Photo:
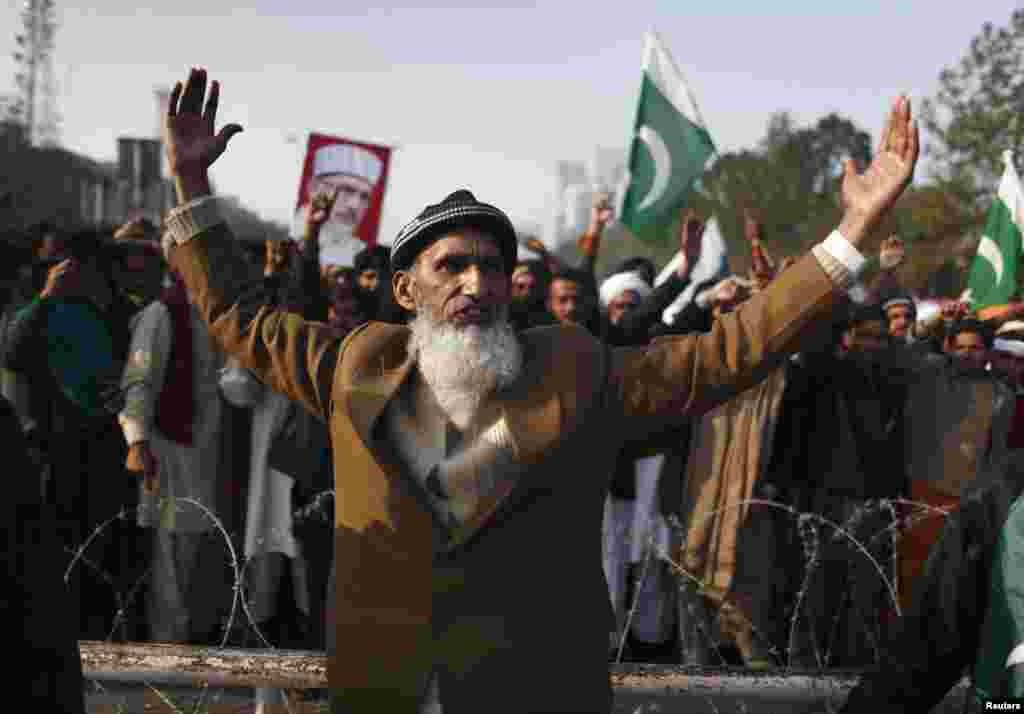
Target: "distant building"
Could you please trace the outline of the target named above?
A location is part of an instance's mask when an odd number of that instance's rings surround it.
[[[0,186],[10,194],[9,211],[0,217],[0,227],[18,230],[46,221],[65,227],[85,225],[116,225],[132,218],[144,216],[160,225],[164,213],[173,202],[173,185],[158,174],[132,171],[127,174],[121,162],[102,162],[59,147],[33,147],[29,143],[22,127],[13,123],[0,124]]]
[[[560,161],[556,163],[557,186],[553,212],[545,241],[552,249],[568,241],[574,241],[589,223],[592,204],[595,192],[608,192],[614,206],[617,198],[616,193],[626,172],[624,150],[598,147],[587,162],[573,161]]]

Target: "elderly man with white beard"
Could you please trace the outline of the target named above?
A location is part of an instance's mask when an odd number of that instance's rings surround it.
[[[612,616],[601,560],[601,525],[609,465],[624,441],[712,408],[768,376],[830,315],[840,289],[848,287],[864,263],[858,250],[909,183],[918,156],[918,135],[905,97],[894,103],[879,153],[863,174],[848,163],[843,183],[844,219],[836,232],[759,294],[716,322],[707,334],[662,338],[644,347],[608,348],[577,326],[551,326],[515,334],[506,322],[517,240],[507,215],[461,190],[425,210],[401,230],[391,246],[395,301],[417,315],[411,326],[368,322],[341,341],[322,326],[274,308],[221,216],[207,176],[239,125],[214,131],[220,87],[213,82],[208,100],[206,71],[196,70],[172,92],[165,128],[165,143],[181,206],[168,216],[168,251],[220,345],[271,387],[285,393],[330,425],[337,493],[335,520],[336,592],[331,620],[336,632],[329,670],[333,712],[610,712],[613,703],[606,651]]]

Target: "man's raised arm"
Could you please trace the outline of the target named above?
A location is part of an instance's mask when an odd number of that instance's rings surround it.
[[[227,354],[235,356],[264,383],[298,401],[321,419],[328,419],[334,371],[340,348],[340,339],[323,324],[304,321],[300,316],[284,312],[265,290],[261,270],[248,261],[220,213],[207,176],[210,165],[223,153],[231,137],[243,129],[233,123],[214,133],[220,85],[214,81],[206,99],[206,71],[193,69],[184,88],[179,81],[172,92],[165,121],[165,144],[171,173],[175,181],[179,205],[167,218],[165,244],[169,262],[178,270],[216,341]]]
[[[851,160],[847,161],[842,187],[844,218],[838,229],[806,256],[734,312],[716,319],[709,333],[657,339],[646,348],[625,348],[613,351],[612,382],[632,430],[644,431],[652,425],[643,417],[662,419],[702,413],[758,383],[801,347],[803,336],[812,334],[816,325],[829,315],[840,291],[849,288],[865,263],[858,249],[866,243],[877,225],[911,181],[919,150],[918,129],[912,120],[909,99],[900,96],[892,108],[877,156],[862,175]]]

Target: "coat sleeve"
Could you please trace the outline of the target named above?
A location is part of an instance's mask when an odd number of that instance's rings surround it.
[[[672,420],[702,414],[761,381],[782,364],[787,357],[798,350],[804,337],[814,333],[815,323],[828,317],[838,294],[833,282],[815,256],[809,255],[778,277],[767,289],[751,298],[736,310],[715,320],[709,333],[658,338],[646,347],[617,349],[612,352],[611,387],[621,406],[630,435],[647,432],[666,419]]]
[[[163,387],[173,339],[170,316],[165,304],[155,301],[138,314],[133,321],[129,352],[122,379],[122,389],[126,403],[119,415],[119,422],[128,445],[149,440],[155,419],[157,403]]]
[[[287,277],[287,284],[285,288],[285,302],[291,311],[300,314],[304,319],[321,322],[327,322],[329,304],[320,278],[319,250],[318,241],[310,240],[304,242],[300,250],[293,258]]]
[[[220,214],[214,199],[207,198],[178,208],[167,219],[169,236],[176,244],[170,246],[170,262],[180,273],[212,336],[227,355],[234,356],[264,384],[298,402],[320,419],[327,420],[331,412],[331,391],[342,339],[325,324],[309,321],[275,306],[258,267],[246,260],[241,248]]]
[[[37,298],[15,313],[7,324],[0,343],[0,360],[5,368],[17,373],[29,373],[41,364],[45,364],[45,341],[40,339],[46,314],[45,304],[43,300]]]
[[[911,607],[903,615],[878,667],[865,675],[851,692],[843,709],[843,714],[925,714],[941,701],[958,682],[975,657],[988,600],[989,571],[1000,521],[994,496],[1003,485],[995,487],[963,503],[960,509],[949,517],[941,537],[932,550]]]

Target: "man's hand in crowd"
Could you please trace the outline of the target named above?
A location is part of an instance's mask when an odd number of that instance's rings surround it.
[[[1024,317],[1024,301],[1015,300],[1009,303],[1008,308],[1008,314],[1006,319],[1019,319]]]
[[[219,133],[215,132],[216,118],[219,96],[219,82],[213,81],[206,99],[207,75],[205,69],[192,69],[186,83],[178,82],[172,91],[164,124],[164,137],[169,169],[175,179],[179,202],[184,203],[211,193],[208,175],[209,168],[225,150],[230,139],[243,130],[239,124],[229,124],[222,128]]]
[[[305,223],[305,241],[317,241],[322,226],[328,219],[332,212],[340,190],[336,187],[330,190],[317,191],[310,199],[306,212]]]
[[[680,228],[680,247],[682,259],[677,269],[677,275],[681,278],[686,278],[699,260],[702,238],[706,225],[692,209],[686,209],[682,216]]]
[[[905,257],[905,247],[903,241],[899,238],[895,236],[891,236],[882,242],[879,254],[880,267],[884,270],[894,270],[901,265]]]
[[[841,193],[844,215],[839,231],[853,245],[862,249],[875,231],[879,221],[891,208],[912,180],[919,153],[919,130],[912,117],[910,99],[901,95],[895,102],[888,118],[877,153],[864,173],[859,173],[852,158],[846,161]]]
[[[970,307],[966,302],[950,301],[941,306],[941,314],[944,321],[949,322],[954,322],[966,318],[970,311]]]
[[[265,242],[265,256],[264,275],[269,277],[282,272],[287,268],[289,261],[295,250],[295,244],[290,240],[275,240],[267,239]]]
[[[84,281],[80,272],[81,268],[74,258],[68,258],[53,266],[48,272],[46,283],[40,294],[40,298],[59,298],[84,295],[85,290]]]
[[[590,227],[588,232],[592,234],[601,234],[611,221],[613,217],[614,212],[610,202],[610,196],[606,193],[599,193],[595,197],[592,209]]]
[[[159,493],[159,468],[158,463],[149,446],[148,442],[142,441],[134,444],[130,447],[126,463],[126,469],[131,472],[142,475],[145,492],[151,494]]]
[[[739,293],[738,284],[734,281],[727,281],[716,290],[712,297],[712,301],[714,305],[730,304],[737,299]]]
[[[749,210],[745,210],[744,233],[746,238],[752,245],[756,245],[762,243],[762,237],[761,224],[757,221]]]
[[[547,248],[537,237],[529,237],[524,242],[524,246],[536,253],[543,258],[550,254]]]

